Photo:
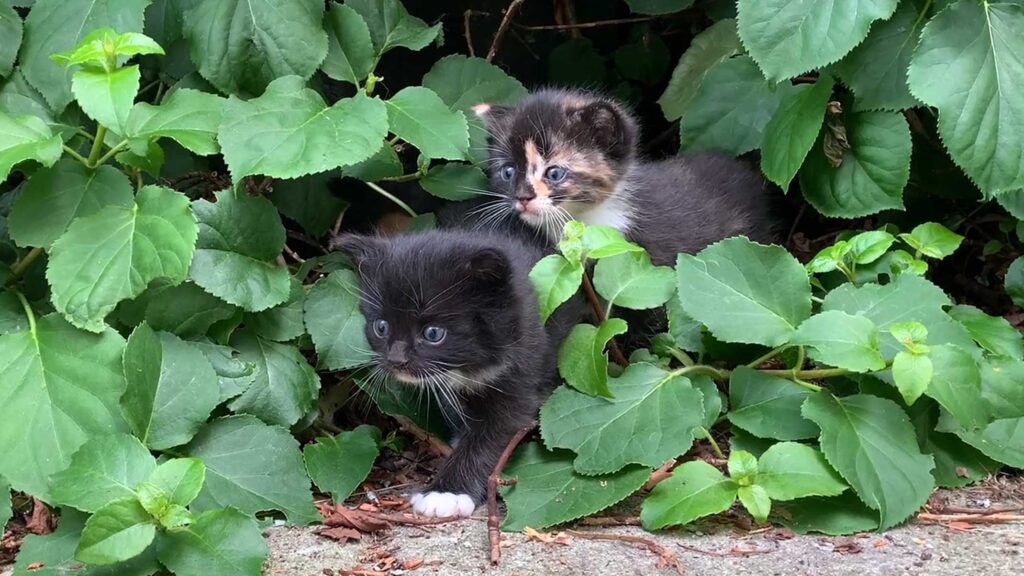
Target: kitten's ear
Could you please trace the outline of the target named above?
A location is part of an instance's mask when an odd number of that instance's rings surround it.
[[[474,279],[487,283],[502,283],[507,280],[511,272],[510,264],[505,254],[495,248],[482,248],[472,255],[466,264],[468,274]]]
[[[374,258],[378,255],[381,249],[381,242],[378,238],[370,236],[353,234],[343,234],[332,238],[329,244],[329,249],[342,253],[350,259],[354,267],[358,269],[363,262]]]
[[[511,110],[511,107],[503,105],[498,105],[486,103],[480,103],[472,107],[473,112],[484,121],[485,125],[490,125],[499,121]]]
[[[614,155],[625,155],[632,148],[635,135],[632,120],[620,109],[609,102],[597,101],[570,112],[570,120],[580,134],[588,137],[598,145]]]

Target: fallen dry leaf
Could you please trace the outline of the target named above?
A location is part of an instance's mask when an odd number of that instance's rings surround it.
[[[337,505],[333,507],[332,512],[324,517],[324,524],[333,527],[346,527],[369,533],[381,531],[387,529],[390,525],[385,521],[364,512],[357,510],[349,509],[341,505]]]
[[[45,565],[44,563],[40,562],[33,562],[28,565],[27,568],[29,571],[33,571],[38,570],[44,567]]]
[[[888,545],[888,543],[885,539],[881,538],[877,538],[873,543],[874,548],[880,548],[884,547]]]
[[[420,566],[424,563],[424,559],[415,559],[413,560],[407,560],[402,562],[401,566],[403,570],[414,570]]]
[[[51,533],[57,525],[55,519],[49,508],[39,499],[33,497],[33,508],[31,513],[25,524],[27,530],[32,533],[38,535],[45,535]]]
[[[344,543],[351,541],[357,541],[361,539],[361,533],[353,528],[343,527],[339,526],[334,528],[325,529],[318,532],[319,535]]]
[[[569,536],[561,532],[553,533],[546,533],[540,532],[530,527],[525,527],[523,533],[529,541],[534,541],[548,544],[569,545]]]
[[[946,524],[947,527],[954,530],[966,531],[974,529],[972,523],[962,521],[953,521]]]

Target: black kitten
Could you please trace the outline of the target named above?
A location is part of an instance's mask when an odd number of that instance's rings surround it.
[[[774,237],[766,185],[759,173],[732,157],[711,153],[689,154],[651,163],[638,157],[637,144],[639,130],[635,118],[617,102],[591,93],[549,89],[534,92],[516,106],[477,105],[476,112],[486,120],[489,133],[491,187],[504,198],[490,203],[491,209],[515,214],[557,242],[567,219],[612,226],[647,249],[656,264],[674,264],[678,253],[695,253],[715,241],[740,234],[766,243]]]
[[[484,232],[438,230],[389,238],[347,235],[337,239],[334,246],[351,258],[361,277],[361,310],[366,320],[366,334],[379,368],[405,385],[421,387],[437,398],[455,439],[453,451],[425,492],[412,497],[414,511],[431,516],[468,516],[485,497],[486,479],[511,437],[537,416],[538,408],[556,384],[557,349],[562,338],[582,316],[583,306],[577,300],[562,306],[545,326],[541,322],[535,293],[527,273],[544,254],[540,247],[507,236]]]

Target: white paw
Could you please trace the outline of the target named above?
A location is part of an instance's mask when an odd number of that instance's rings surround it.
[[[476,507],[470,495],[444,492],[427,492],[413,495],[410,500],[414,512],[421,515],[433,517],[469,517]]]

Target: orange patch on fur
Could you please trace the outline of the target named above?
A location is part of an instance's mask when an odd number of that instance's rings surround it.
[[[536,195],[543,198],[549,197],[552,191],[543,180],[543,174],[545,167],[545,161],[532,139],[527,139],[524,146],[525,156],[527,161],[526,174],[527,180]]]

